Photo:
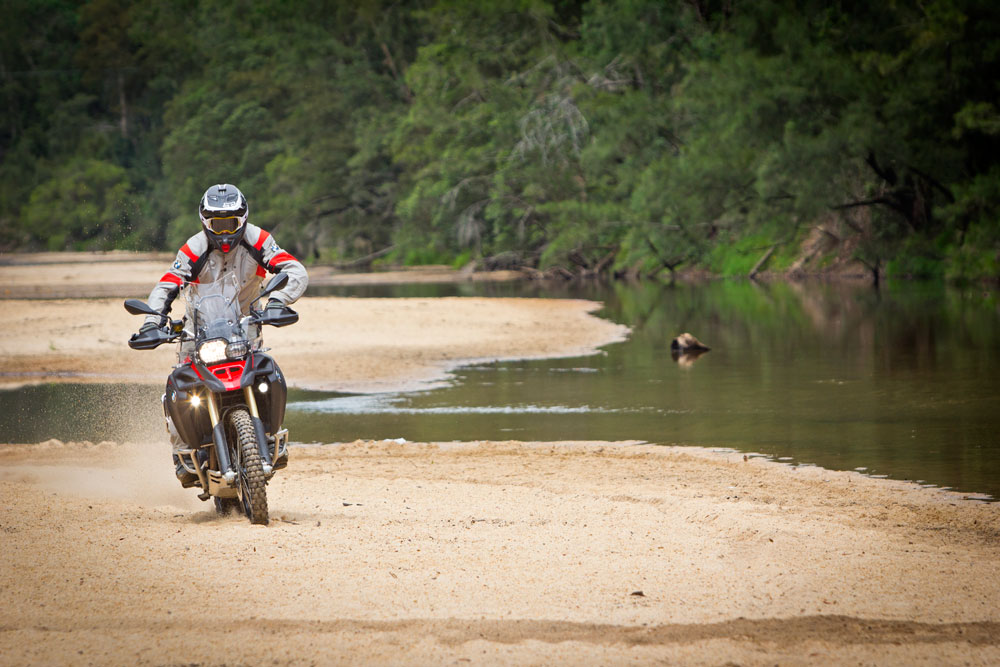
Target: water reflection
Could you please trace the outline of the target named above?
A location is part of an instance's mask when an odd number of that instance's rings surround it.
[[[671,357],[680,367],[687,368],[693,366],[696,361],[709,350],[700,349],[684,350],[671,349]]]

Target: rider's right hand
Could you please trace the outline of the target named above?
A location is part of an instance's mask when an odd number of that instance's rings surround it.
[[[153,323],[146,323],[140,328],[138,333],[141,335],[157,329],[159,328],[157,324]]]

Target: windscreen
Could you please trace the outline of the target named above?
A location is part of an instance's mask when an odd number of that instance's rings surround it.
[[[204,283],[189,283],[186,293],[188,333],[197,341],[221,338],[229,341],[246,339],[241,324],[241,315],[239,303],[240,286],[235,276],[230,273],[216,281]]]

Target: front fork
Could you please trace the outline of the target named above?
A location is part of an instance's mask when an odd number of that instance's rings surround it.
[[[216,397],[212,392],[207,392],[208,411],[212,427],[212,434],[220,469],[227,484],[231,484],[235,478],[235,473],[233,469],[225,436],[225,427],[221,420],[216,402]],[[251,415],[264,475],[270,475],[272,471],[272,463],[267,441],[266,432],[258,411],[256,400],[251,387],[247,385],[244,389],[245,398]]]
[[[225,428],[220,418],[215,395],[210,391],[206,392],[207,405],[212,428],[212,434],[220,469],[227,484],[230,486],[235,479],[235,473],[232,468],[225,436]]]
[[[250,411],[251,416],[255,431],[256,438],[263,471],[266,476],[272,473],[272,462],[267,442],[267,438],[264,426],[259,414],[255,397],[252,390],[252,386],[248,385],[244,389],[245,398]]]

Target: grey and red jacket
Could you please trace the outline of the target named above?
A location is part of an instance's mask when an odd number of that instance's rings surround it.
[[[234,272],[242,287],[239,299],[243,314],[248,313],[250,302],[259,295],[263,279],[267,272],[275,273],[284,272],[289,275],[289,281],[284,288],[269,295],[268,299],[276,299],[287,305],[295,302],[304,292],[308,283],[308,277],[305,267],[290,254],[282,250],[270,234],[257,226],[247,223],[245,232],[239,244],[227,253],[212,249],[204,231],[189,238],[179,251],[172,266],[160,279],[151,292],[147,303],[156,310],[165,314],[169,313],[170,307],[183,285],[190,282],[211,282],[217,280],[228,272]],[[150,315],[146,317],[146,323],[158,323],[158,317]]]

